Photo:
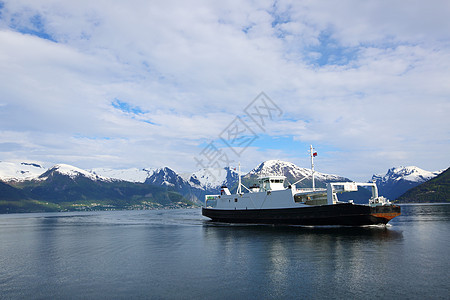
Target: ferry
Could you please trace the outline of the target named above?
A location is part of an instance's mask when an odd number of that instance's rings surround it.
[[[305,179],[303,178],[292,184],[288,184],[284,175],[263,175],[258,178],[259,185],[254,185],[249,188],[242,184],[239,164],[239,176],[236,194],[232,194],[226,186],[222,186],[219,195],[205,195],[205,204],[202,208],[202,215],[207,217],[216,222],[237,223],[272,224],[299,225],[333,225],[356,226],[386,224],[392,219],[401,214],[400,207],[391,203],[388,199],[378,195],[378,190],[375,183],[347,182],[331,182],[326,184],[326,188],[316,188],[314,178],[314,158],[317,154],[311,144],[310,149],[312,177],[312,188],[297,188],[296,184]],[[343,202],[338,200],[338,193],[357,191],[359,187],[371,188],[372,194],[367,204],[356,204],[351,200]],[[246,189],[244,193],[242,188]]]

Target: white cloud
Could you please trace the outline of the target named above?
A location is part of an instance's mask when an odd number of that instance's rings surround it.
[[[201,1],[189,3],[175,1],[151,2],[71,1],[6,1],[1,11],[0,28],[0,133],[5,144],[1,149],[4,159],[24,157],[42,161],[69,163],[85,168],[171,165],[182,172],[195,168],[193,157],[201,150],[201,144],[216,139],[219,133],[263,90],[284,110],[283,120],[273,124],[268,133],[273,136],[291,136],[297,140],[340,150],[324,164],[331,172],[358,177],[383,170],[398,164],[415,164],[430,170],[445,168],[449,160],[450,146],[448,114],[450,110],[448,96],[450,91],[449,6],[446,1],[386,2],[283,1],[210,3]],[[290,154],[252,147],[243,159],[250,161],[272,155],[289,158]],[[142,109],[144,113],[135,115],[118,110],[111,105],[116,99]],[[344,166],[332,159],[347,159]]]

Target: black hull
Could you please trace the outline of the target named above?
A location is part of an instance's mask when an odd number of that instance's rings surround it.
[[[337,225],[356,226],[367,225],[386,224],[394,217],[400,215],[400,207],[396,205],[388,206],[378,206],[372,207],[365,205],[361,205],[346,203],[339,204],[305,207],[281,209],[259,209],[237,210],[225,210],[210,208],[202,208],[202,214],[216,222],[239,223],[274,224],[299,225]]]

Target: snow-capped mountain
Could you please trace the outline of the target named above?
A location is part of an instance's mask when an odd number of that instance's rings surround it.
[[[223,168],[216,168],[202,169],[195,172],[190,175],[188,180],[192,186],[202,188],[206,190],[211,190],[220,189],[221,185],[232,186],[238,182],[238,174],[235,170],[228,167]]]
[[[147,184],[165,186],[173,190],[178,192],[186,198],[192,201],[199,203],[203,200],[206,193],[205,189],[201,185],[199,180],[195,177],[191,176],[188,180],[179,175],[175,171],[168,167],[163,167],[153,171],[152,175],[147,178],[144,183]]]
[[[192,173],[179,174],[170,168],[169,167],[165,167],[154,170],[151,176],[150,176],[144,181],[147,184],[159,185],[169,187],[179,192],[188,199],[198,202],[203,202],[205,194],[218,193],[222,185],[226,185],[232,187],[238,180],[237,172],[230,168],[216,169],[202,169]]]
[[[90,170],[91,173],[104,177],[131,182],[138,182],[142,183],[152,174],[153,170],[149,168],[145,168],[139,169],[137,168],[121,169],[99,168],[95,168]]]
[[[228,167],[219,169],[202,169],[192,173],[179,174],[167,166],[153,171],[152,175],[148,177],[145,183],[158,185],[162,185],[176,187],[180,187],[191,186],[189,187],[205,190],[219,190],[222,185],[234,185],[238,180],[238,175],[236,171]]]
[[[414,166],[409,166],[405,167],[402,166],[398,167],[394,167],[388,170],[385,175],[373,175],[372,180],[376,180],[378,182],[385,183],[391,181],[396,181],[403,180],[417,182],[424,182],[440,174],[443,170],[433,172],[424,170],[418,167]]]
[[[312,175],[311,169],[299,167],[293,163],[279,160],[269,160],[262,163],[248,173],[244,178],[255,178],[259,176],[270,175],[282,175],[286,176],[288,181],[292,183],[303,178],[308,178],[303,180],[300,185],[304,185],[306,184],[311,185]],[[338,175],[328,174],[322,173],[315,171],[315,180],[320,184],[324,185],[325,182],[340,181],[349,181],[349,179]]]
[[[46,171],[47,169],[39,163],[33,162],[10,162],[0,161],[0,180],[7,182],[17,182],[34,179],[36,178]]]
[[[145,183],[150,184],[175,187],[180,188],[187,184],[188,184],[184,179],[173,170],[171,168],[167,167],[163,167],[155,170],[153,172],[145,181]]]
[[[432,172],[424,170],[415,166],[409,166],[405,167],[401,166],[389,169],[385,175],[378,175],[376,174],[372,176],[372,181],[375,181],[377,185],[379,190],[379,194],[391,200],[394,200],[408,190],[439,175],[444,170],[436,171]]]
[[[70,165],[64,164],[57,164],[46,171],[37,178],[39,180],[46,180],[59,174],[60,175],[67,176],[73,179],[80,177],[85,177],[91,180],[96,181],[98,180],[103,181],[111,181],[111,179],[106,177],[101,176]]]

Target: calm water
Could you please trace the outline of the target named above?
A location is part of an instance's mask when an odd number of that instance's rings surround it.
[[[450,205],[404,205],[402,215],[393,220],[388,227],[366,227],[362,228],[334,227],[320,228],[214,224],[202,217],[200,209],[186,210],[60,213],[0,215],[0,299],[7,299],[86,299],[137,298],[166,299],[385,299],[450,299]]]

